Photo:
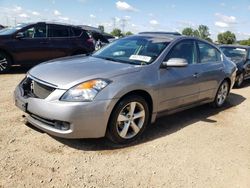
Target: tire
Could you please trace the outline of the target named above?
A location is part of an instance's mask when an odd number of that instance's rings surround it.
[[[5,53],[0,51],[0,74],[3,73],[4,73],[8,72],[11,67],[11,60],[9,56]]]
[[[214,100],[212,104],[214,107],[219,108],[223,106],[225,102],[229,92],[230,87],[228,81],[224,80],[221,84],[217,92]]]
[[[244,79],[244,73],[243,72],[237,77],[237,81],[235,83],[235,87],[240,88],[242,87]]]
[[[118,103],[114,108],[111,114],[108,126],[107,132],[107,136],[109,140],[116,144],[128,144],[134,141],[143,133],[149,122],[150,117],[148,104],[147,103],[144,98],[135,95],[131,95],[131,96],[126,97],[120,101]]]

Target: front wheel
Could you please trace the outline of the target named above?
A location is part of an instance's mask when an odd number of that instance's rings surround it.
[[[230,88],[228,81],[224,80],[226,81],[223,81],[218,90],[215,98],[213,104],[214,107],[219,107],[223,106],[225,102],[229,92],[229,86]]]
[[[10,69],[11,65],[11,60],[7,54],[3,52],[0,51],[0,74],[3,73],[5,73]]]
[[[143,98],[139,96],[133,96],[135,95],[124,98],[115,106],[111,115],[108,127],[107,134],[108,138],[113,142],[119,144],[128,144],[134,141],[142,134],[146,127],[149,122],[149,110],[148,105],[144,98]]]

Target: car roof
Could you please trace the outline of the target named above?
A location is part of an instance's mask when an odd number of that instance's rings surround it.
[[[235,45],[219,45],[219,47],[230,47],[239,48],[250,49],[250,46],[242,45],[237,45],[239,44]]]
[[[45,21],[47,22],[34,22],[20,23],[16,25],[22,25],[24,27],[31,25],[38,24],[52,24],[66,26],[73,27],[77,28],[82,29],[81,27],[74,25],[65,23],[57,22],[49,22]]]
[[[134,35],[130,35],[133,36],[137,36],[150,37],[158,39],[163,39],[168,42],[170,42],[178,38],[188,38],[190,37],[186,37],[181,35],[176,35],[162,34],[157,32],[157,34],[154,32],[144,32]]]
[[[92,31],[102,33],[102,31],[98,28],[86,25],[78,25],[78,27],[80,27],[85,30],[88,31]]]
[[[219,47],[213,43],[212,43],[208,41],[197,37],[181,35],[170,35],[157,33],[156,35],[154,32],[150,33],[152,32],[144,34],[140,33],[135,35],[127,36],[130,37],[134,37],[138,36],[147,37],[151,37],[157,39],[162,39],[166,42],[172,42],[178,40],[192,40],[199,41],[210,44],[212,46],[218,49],[219,51]]]
[[[177,32],[165,32],[160,31],[156,32],[141,32],[138,34],[149,34],[162,35],[170,35],[181,36],[181,34]]]

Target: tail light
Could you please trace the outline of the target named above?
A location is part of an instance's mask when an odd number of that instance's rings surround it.
[[[95,47],[94,42],[92,38],[89,38],[89,40],[88,38],[86,42],[89,47],[93,50],[95,49]]]
[[[90,45],[94,45],[94,42],[92,38],[88,38],[90,39],[87,39],[87,43]]]

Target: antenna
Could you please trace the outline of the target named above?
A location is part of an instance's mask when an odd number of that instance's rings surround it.
[[[123,18],[122,20],[121,18],[121,23],[122,31],[123,35],[125,33],[126,21],[127,20]]]
[[[113,22],[113,29],[117,28],[116,27],[116,18],[114,17],[112,18]]]

